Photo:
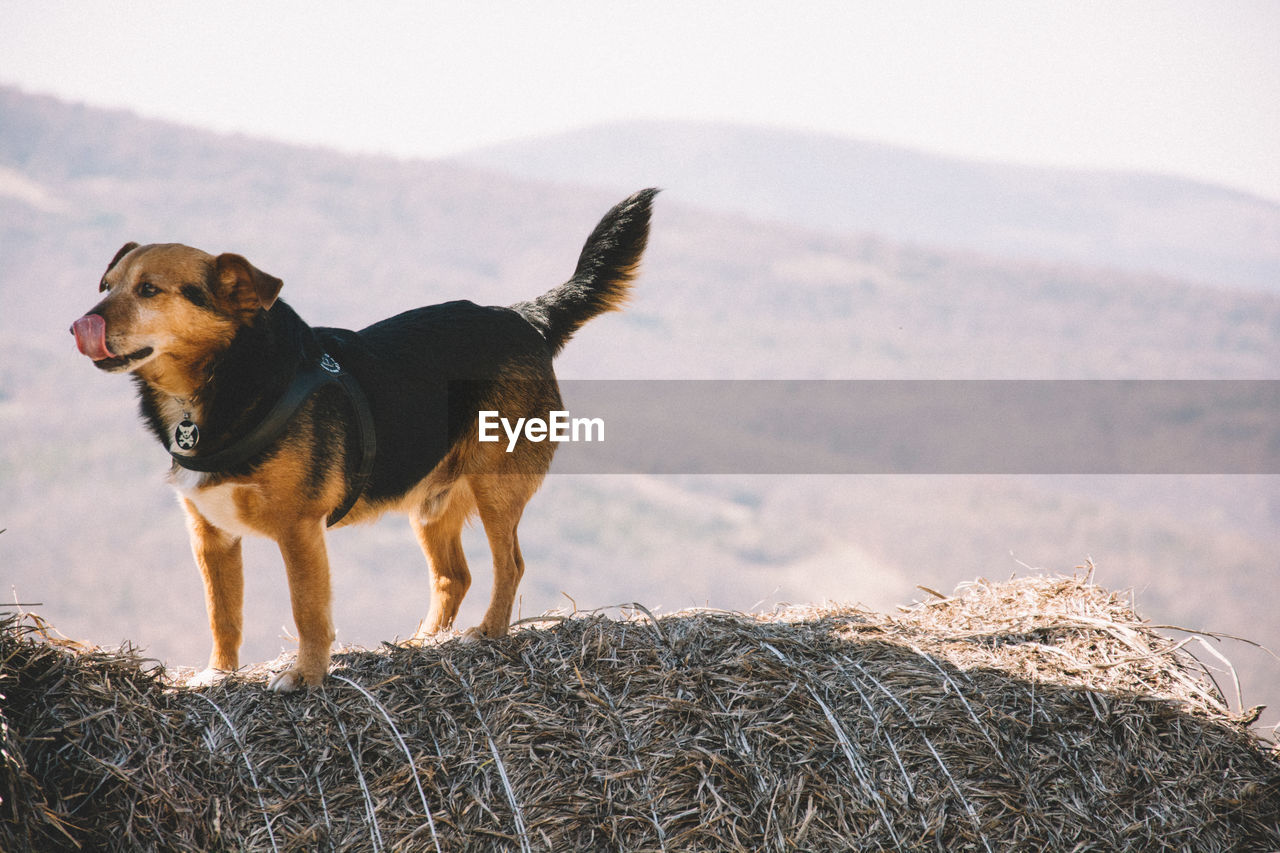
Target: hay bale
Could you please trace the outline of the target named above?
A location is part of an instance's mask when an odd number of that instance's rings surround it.
[[[38,618],[10,616],[1,630],[0,845],[4,850],[112,849],[221,850],[1025,850],[1280,850],[1280,762],[1230,709],[1186,649],[1149,628],[1116,596],[1080,578],[1028,578],[1001,584],[977,582],[962,594],[888,616],[838,608],[791,610],[763,617],[700,612],[653,619],[645,612],[549,620],[497,642],[346,651],[325,689],[283,696],[264,691],[260,672],[201,691],[175,687],[132,652],[88,650],[54,639]]]

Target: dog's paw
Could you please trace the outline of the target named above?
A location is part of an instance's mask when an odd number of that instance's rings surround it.
[[[199,689],[213,686],[219,683],[232,674],[230,671],[218,669],[210,667],[190,677],[186,682],[186,686],[189,688]]]
[[[445,623],[441,618],[428,615],[428,617],[421,620],[413,636],[402,642],[406,645],[417,646],[437,645],[457,636],[459,632],[452,621]]]
[[[451,627],[432,632],[420,630],[411,637],[407,639],[399,641],[398,645],[407,648],[421,648],[441,645],[460,636],[462,632]]]
[[[470,644],[478,643],[497,638],[492,634],[485,630],[484,626],[475,626],[464,631],[458,636],[458,640],[463,643]]]
[[[268,683],[268,689],[275,692],[285,693],[294,691],[305,685],[307,681],[302,672],[296,668],[291,668],[275,675]]]

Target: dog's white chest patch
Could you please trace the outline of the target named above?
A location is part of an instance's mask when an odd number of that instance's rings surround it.
[[[180,469],[171,478],[173,485],[180,495],[191,502],[205,519],[215,526],[234,535],[241,536],[258,533],[242,520],[236,506],[235,495],[238,489],[255,488],[254,486],[234,483],[225,483],[214,486],[201,485],[206,476],[198,472]]]

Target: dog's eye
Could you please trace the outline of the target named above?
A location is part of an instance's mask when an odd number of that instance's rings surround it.
[[[139,296],[145,298],[150,298],[156,296],[161,292],[160,289],[149,282],[143,282],[138,285],[136,292]]]

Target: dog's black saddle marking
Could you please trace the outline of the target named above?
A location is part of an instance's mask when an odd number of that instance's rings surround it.
[[[328,354],[324,353],[320,361],[300,369],[292,382],[263,420],[239,441],[215,453],[204,456],[189,456],[169,451],[175,462],[183,468],[204,473],[218,473],[244,465],[267,448],[282,432],[291,418],[312,395],[326,385],[337,384],[345,391],[355,413],[361,451],[359,467],[351,480],[345,500],[327,519],[328,526],[332,527],[348,514],[365,490],[371,477],[376,456],[376,431],[367,399],[355,378]]]

